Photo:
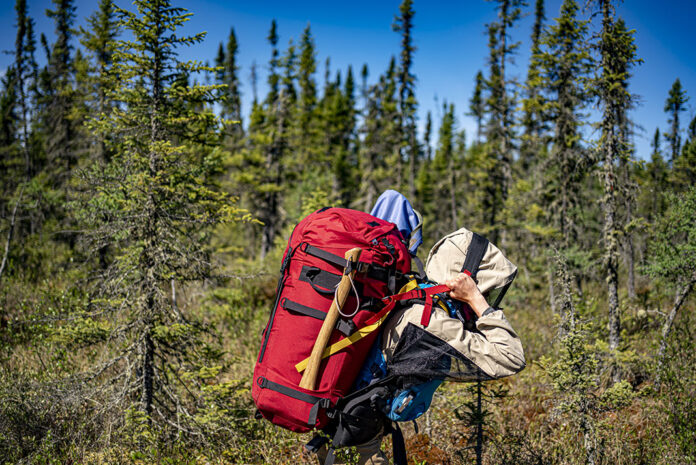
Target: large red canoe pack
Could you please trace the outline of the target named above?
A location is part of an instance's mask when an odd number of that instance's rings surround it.
[[[347,396],[379,332],[365,333],[365,329],[384,319],[390,309],[383,299],[396,293],[411,270],[411,259],[406,242],[395,225],[364,212],[340,208],[324,208],[309,215],[296,226],[291,235],[281,266],[276,299],[262,337],[261,346],[253,376],[252,396],[260,415],[275,424],[296,432],[325,428],[338,401]],[[344,271],[357,269],[353,287],[341,310],[339,319],[329,341],[329,347],[345,339],[348,344],[322,361],[315,391],[299,387],[303,375],[296,366],[309,357]],[[348,250],[357,247],[363,250],[358,263],[348,263],[344,256]]]

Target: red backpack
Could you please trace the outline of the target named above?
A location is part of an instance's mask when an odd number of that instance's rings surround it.
[[[348,394],[379,331],[355,333],[384,317],[382,298],[395,293],[399,288],[404,274],[410,272],[410,255],[401,235],[395,225],[363,212],[339,208],[325,208],[309,215],[296,226],[291,236],[282,261],[276,299],[262,337],[262,342],[253,377],[252,396],[260,415],[277,425],[298,432],[324,428],[330,420],[327,414],[337,401]],[[344,304],[342,314],[350,317],[340,316],[328,344],[342,348],[322,360],[315,391],[299,387],[302,374],[297,367],[309,357],[346,265],[345,252],[356,247],[362,250],[354,281],[355,287]]]

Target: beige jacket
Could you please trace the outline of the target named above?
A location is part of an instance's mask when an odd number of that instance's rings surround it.
[[[450,374],[451,378],[463,381],[478,379],[496,379],[517,373],[525,367],[524,351],[520,339],[501,310],[488,311],[475,322],[477,331],[468,331],[459,319],[450,317],[448,313],[438,306],[434,306],[428,326],[424,327],[420,323],[423,305],[417,304],[408,308],[400,310],[391,317],[384,327],[382,349],[387,361],[391,359],[402,334],[407,326],[411,324],[429,333],[450,346],[458,353],[460,359],[473,363],[479,370],[463,369],[460,364],[454,363]],[[463,228],[443,238],[432,249],[426,263],[426,272],[430,280],[442,283],[458,274],[461,270],[472,235],[471,231]],[[479,290],[486,296],[492,296],[509,286],[517,271],[515,266],[505,258],[501,251],[494,244],[489,244],[481,262],[477,277]]]

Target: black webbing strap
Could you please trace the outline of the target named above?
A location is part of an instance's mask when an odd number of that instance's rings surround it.
[[[390,431],[392,438],[394,465],[407,465],[407,457],[404,438],[402,432],[398,423],[393,423]]]
[[[325,436],[315,435],[310,441],[306,443],[304,447],[308,452],[313,453],[317,453],[321,447],[328,443],[329,439]]]
[[[311,307],[306,306],[288,299],[284,298],[281,303],[282,308],[302,315],[311,317],[323,321],[326,317],[326,313]],[[335,328],[347,337],[354,333],[357,328],[355,324],[352,320],[346,320],[339,317]]]
[[[315,426],[318,414],[320,408],[327,409],[332,405],[330,399],[324,398],[313,404],[312,408],[311,408],[307,424],[311,426]]]
[[[346,259],[344,258],[321,249],[310,245],[305,243],[303,250],[308,254],[316,257],[342,268],[346,267]]]
[[[256,380],[259,387],[263,389],[269,389],[300,401],[312,404],[307,424],[310,426],[315,426],[320,407],[321,408],[326,409],[331,406],[331,400],[327,398],[322,398],[310,395],[289,387],[270,381],[264,377],[260,377]]]
[[[307,403],[314,404],[320,401],[329,399],[325,399],[307,394],[294,389],[271,381],[264,377],[261,377],[256,380],[259,387],[263,389],[269,389],[287,396]]]
[[[425,282],[426,276],[426,275],[423,263],[419,257],[418,257],[414,254],[410,255],[415,263],[416,263],[420,280]]]
[[[487,249],[489,242],[486,238],[474,232],[472,239],[467,250],[465,261],[462,267],[461,272],[469,271],[473,279],[476,280],[476,275],[482,259]]]
[[[400,279],[402,273],[391,268],[387,268],[364,262],[358,262],[358,268],[359,272],[366,270],[366,275],[370,278],[382,282],[389,283],[390,280],[395,280]],[[346,259],[321,249],[305,243],[303,247],[304,252],[308,254],[321,259],[338,267],[342,268],[346,266]]]
[[[334,465],[335,459],[335,449],[331,446],[328,450],[324,465]]]

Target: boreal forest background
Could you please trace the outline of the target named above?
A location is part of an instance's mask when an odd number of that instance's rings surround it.
[[[446,102],[436,116],[428,114],[419,132],[413,63],[418,31],[412,27],[417,5],[403,0],[392,25],[402,44],[384,69],[351,68],[322,74],[310,26],[286,48],[280,48],[277,23],[269,24],[267,38],[267,94],[257,95],[256,72],[252,72],[251,114],[242,119],[237,43],[234,28],[207,65],[179,61],[177,50],[201,46],[205,36],[179,34],[190,13],[165,0],[137,0],[128,5],[101,0],[94,11],[77,11],[71,0],[56,0],[47,14],[55,23],[55,42],[36,29],[25,0],[16,0],[16,42],[1,44],[14,58],[0,85],[0,461],[4,463],[314,463],[300,448],[302,438],[255,419],[249,386],[261,332],[272,304],[281,255],[292,226],[308,213],[327,205],[369,210],[380,193],[389,188],[401,190],[425,216],[423,256],[438,237],[463,225],[489,237],[519,266],[519,275],[503,306],[525,345],[528,367],[516,377],[477,385],[445,384],[417,430],[407,424],[407,444],[412,464],[685,464],[696,463],[696,343],[693,287],[696,276],[696,121],[686,119],[689,96],[676,75],[672,87],[664,89],[664,123],[654,130],[651,154],[637,155],[632,142],[640,122],[631,119],[637,100],[629,88],[641,60],[632,29],[616,12],[614,0],[563,1],[560,11],[545,11],[543,1],[495,0],[496,20],[484,25],[490,54],[469,101]],[[509,68],[518,46],[514,36],[531,34],[530,58],[524,75],[512,75]],[[468,135],[458,128],[457,114],[473,115],[478,129]],[[532,31],[516,30],[522,14],[536,18]],[[76,15],[90,16],[85,27],[75,28]]]

